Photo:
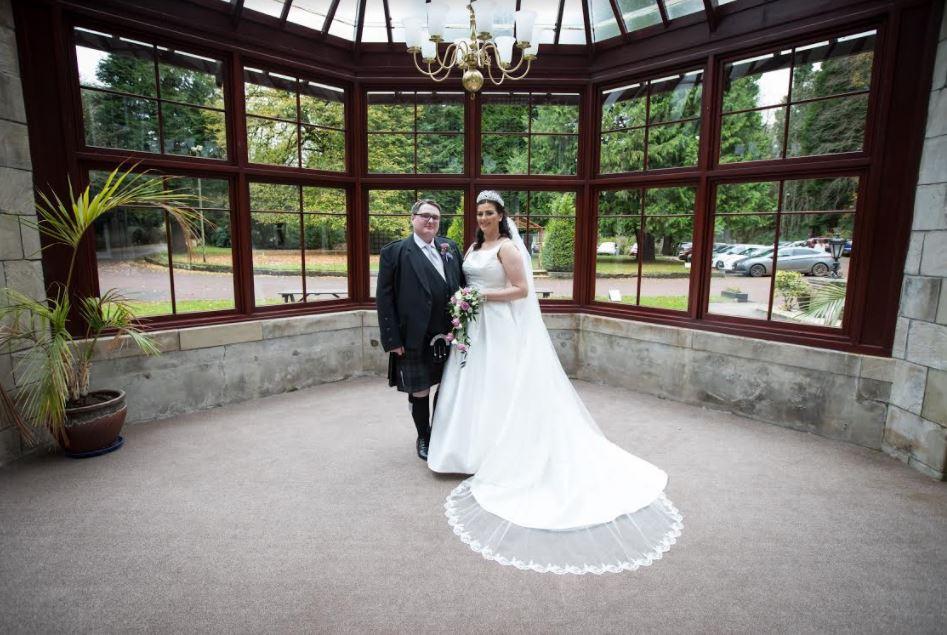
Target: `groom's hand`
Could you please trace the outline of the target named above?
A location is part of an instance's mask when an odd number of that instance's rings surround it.
[[[391,350],[391,352],[399,356],[403,356],[405,352],[405,350],[403,346],[401,347],[395,348]]]

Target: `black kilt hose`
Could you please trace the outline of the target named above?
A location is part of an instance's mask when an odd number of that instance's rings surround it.
[[[389,351],[401,347],[405,349],[403,357],[390,352],[388,370],[389,385],[408,393],[421,392],[440,382],[444,361],[435,361],[431,343],[433,336],[450,332],[449,297],[464,284],[460,253],[454,241],[439,237],[434,240],[444,266],[444,278],[416,244],[413,235],[403,240],[390,243],[381,250],[376,293],[380,334],[384,350]]]

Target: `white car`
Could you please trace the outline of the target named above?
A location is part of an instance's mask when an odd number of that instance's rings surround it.
[[[774,247],[763,245],[750,245],[735,253],[729,253],[716,257],[715,262],[715,267],[719,270],[729,272],[733,271],[735,263],[746,258],[761,257],[772,253]]]
[[[619,255],[619,248],[615,242],[603,242],[598,246],[597,251],[597,255],[610,255],[615,256]]]
[[[753,246],[749,244],[734,244],[721,251],[712,255],[712,259],[711,266],[722,271],[726,265],[725,257],[732,256],[742,252]]]

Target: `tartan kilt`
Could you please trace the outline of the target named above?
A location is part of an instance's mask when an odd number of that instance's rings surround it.
[[[397,387],[398,391],[410,393],[423,391],[440,382],[443,370],[443,362],[438,362],[433,359],[432,347],[428,346],[421,350],[406,348],[404,356],[399,356],[393,353],[389,353],[388,377],[390,386]]]

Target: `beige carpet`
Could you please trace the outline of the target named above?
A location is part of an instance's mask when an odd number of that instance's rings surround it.
[[[460,478],[434,476],[415,456],[406,400],[376,378],[363,378],[125,429],[126,447],[108,456],[80,461],[41,455],[0,470],[0,632],[194,632],[275,632],[280,631],[379,632],[935,632],[947,625],[947,484],[933,481],[880,453],[777,427],[617,389],[580,383],[578,389],[610,439],[670,473],[669,495],[685,516],[684,535],[662,561],[636,572],[598,576],[560,576],[523,572],[483,560],[453,536],[442,513],[442,500]]]

